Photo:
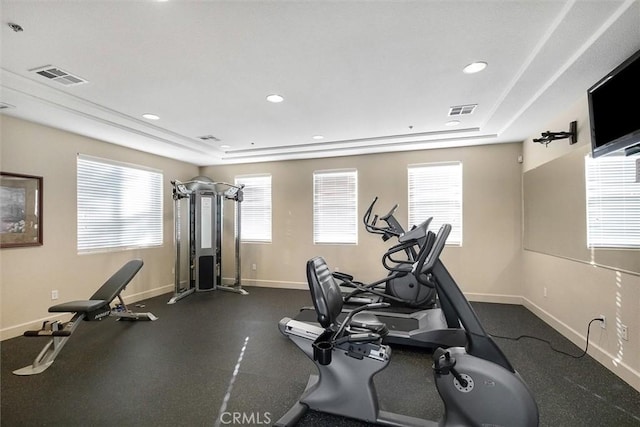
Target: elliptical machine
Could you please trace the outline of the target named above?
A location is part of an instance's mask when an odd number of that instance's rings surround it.
[[[460,327],[460,322],[457,314],[447,300],[438,299],[438,307],[417,310],[409,308],[395,306],[391,307],[388,303],[384,305],[383,310],[373,313],[365,310],[366,306],[359,311],[357,323],[369,323],[368,315],[374,316],[387,326],[389,333],[383,337],[384,344],[407,346],[434,349],[438,347],[452,347],[463,346],[467,343],[465,333]],[[424,242],[420,248],[416,263],[422,263],[431,250],[435,240],[435,234],[426,230],[427,224],[412,231],[414,234],[418,229],[425,234]],[[295,320],[307,322],[317,322],[318,313],[314,306],[302,307]],[[420,275],[412,264],[410,274],[418,283],[422,287],[434,289],[435,285],[429,275]],[[344,307],[337,320],[341,322],[355,306]],[[405,272],[393,273],[394,274],[406,274]],[[374,302],[383,302],[382,299]],[[368,289],[362,286],[363,290]]]
[[[532,393],[495,342],[484,330],[470,304],[439,258],[451,228],[448,223],[441,227],[430,252],[416,263],[417,276],[434,284],[440,298],[449,302],[456,312],[467,336],[467,346],[446,349],[438,348],[433,354],[435,383],[445,408],[444,417],[438,422],[414,418],[380,410],[373,380],[374,375],[386,368],[391,359],[391,348],[380,343],[387,331],[385,325],[370,318],[367,324],[360,323],[358,327],[353,327],[352,322],[360,311],[381,308],[387,303],[377,303],[355,309],[340,324],[337,320],[343,305],[338,286],[324,260],[319,256],[307,262],[307,278],[320,327],[286,318],[279,322],[280,331],[294,342],[316,365],[319,375],[311,375],[305,391],[299,400],[275,425],[280,426],[294,426],[308,409],[390,426],[537,426],[539,422],[538,408]]]
[[[399,242],[386,251],[382,258],[382,264],[389,272],[385,278],[367,284],[354,280],[354,276],[341,272],[333,272],[334,277],[341,281],[340,285],[351,290],[343,291],[343,297],[346,304],[362,304],[387,301],[393,304],[418,309],[426,309],[434,307],[436,303],[436,293],[433,286],[424,286],[420,284],[412,273],[412,268],[417,259],[421,247],[425,244],[427,231],[432,218],[429,218],[419,225],[412,227],[410,231],[405,231],[394,215],[399,205],[395,204],[388,213],[380,217],[373,213],[374,206],[378,199],[376,195],[363,217],[363,221],[366,231],[372,234],[379,234],[384,242],[395,237]],[[378,220],[386,222],[387,226],[378,226]],[[400,259],[395,256],[400,253],[404,253],[405,257]]]

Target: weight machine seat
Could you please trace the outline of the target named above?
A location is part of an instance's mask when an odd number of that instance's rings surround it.
[[[143,261],[139,259],[135,259],[128,262],[115,273],[91,296],[89,300],[80,300],[63,303],[49,307],[48,312],[92,312],[110,304],[124,289],[143,266]]]
[[[110,303],[105,300],[78,300],[80,301],[75,301],[64,303],[49,307],[48,311],[53,313],[56,312],[91,312],[99,309]]]

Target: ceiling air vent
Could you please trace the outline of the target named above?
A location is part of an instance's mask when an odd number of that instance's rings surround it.
[[[65,86],[73,86],[83,84],[88,82],[88,81],[80,77],[67,72],[57,67],[50,65],[39,67],[34,69],[28,70],[41,76]]]
[[[448,116],[456,116],[467,115],[472,114],[477,106],[477,104],[470,104],[468,105],[464,105],[454,106],[450,107]]]
[[[210,141],[219,142],[220,140],[220,139],[212,135],[206,135],[198,137],[198,138],[204,141]]]

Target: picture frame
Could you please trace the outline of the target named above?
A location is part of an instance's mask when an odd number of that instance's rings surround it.
[[[43,245],[43,202],[43,178],[39,176],[0,172],[0,248],[39,246]]]

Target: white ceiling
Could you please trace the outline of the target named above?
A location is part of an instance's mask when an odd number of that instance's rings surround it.
[[[12,105],[1,112],[121,145],[201,165],[224,164],[523,141],[584,97],[589,87],[640,48],[640,1],[556,1],[552,0],[494,1],[183,1],[1,1],[1,102]],[[64,87],[29,70],[50,64],[89,81],[85,84]],[[449,106],[478,104],[474,113],[460,118],[460,126],[447,128]],[[466,64],[481,60],[489,63],[485,72],[469,75],[461,71]],[[284,96],[284,102],[274,105],[264,99],[273,92]],[[155,113],[161,120],[152,121],[142,118],[142,113]],[[24,30],[16,33],[7,23],[19,24]],[[220,142],[198,139],[213,134]]]

